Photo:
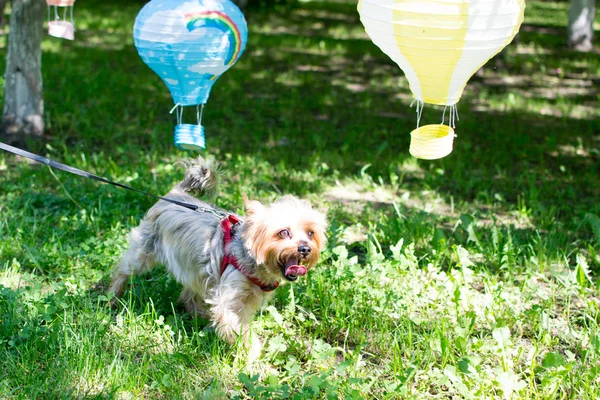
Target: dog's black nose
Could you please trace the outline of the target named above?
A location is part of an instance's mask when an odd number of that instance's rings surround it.
[[[301,256],[306,257],[311,253],[311,247],[306,245],[301,245],[298,247],[298,251]]]

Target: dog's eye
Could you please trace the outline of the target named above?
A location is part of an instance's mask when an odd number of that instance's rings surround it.
[[[314,232],[312,231],[308,231],[307,234],[308,237],[311,238],[314,236]]]
[[[291,236],[289,230],[285,229],[282,229],[278,234],[280,237],[284,239],[292,237]]]

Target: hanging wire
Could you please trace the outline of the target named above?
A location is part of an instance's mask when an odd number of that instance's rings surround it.
[[[457,127],[456,126],[456,121],[460,120],[459,119],[458,111],[457,109],[457,105],[455,104],[451,106],[450,107],[450,126],[453,128]]]
[[[174,106],[169,112],[171,114],[181,105],[180,103],[176,103]]]
[[[73,16],[74,3],[70,8],[70,19],[72,24],[75,25],[74,19]]]
[[[421,118],[424,106],[424,102],[420,100],[416,99],[411,102],[410,106],[412,109],[413,104],[417,103],[416,104],[416,110],[415,110],[417,114],[417,130],[419,127]]]
[[[63,20],[65,20],[66,22],[67,16],[67,7],[64,7],[63,10]]]
[[[442,125],[443,125],[445,121],[445,117],[446,111],[448,107],[447,104],[444,108],[442,121],[441,124]]]
[[[457,127],[456,126],[457,116],[456,107],[454,104],[453,111],[454,115],[453,122],[454,123],[453,128]]]
[[[171,109],[169,113],[171,114],[175,111],[176,112],[177,120],[178,125],[180,125],[182,120],[183,112],[183,107],[180,103],[176,103],[174,107]],[[179,106],[180,108],[180,110],[176,110],[178,109]]]
[[[55,14],[55,20],[60,20],[60,18],[58,12],[58,6],[54,6]]]
[[[200,104],[202,105],[197,105],[197,117],[198,125],[201,125],[202,118],[204,106],[204,104]]]

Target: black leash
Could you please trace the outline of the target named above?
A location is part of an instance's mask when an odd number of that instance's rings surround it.
[[[32,153],[23,150],[0,142],[0,148],[4,150],[49,166],[55,168],[77,175],[99,181],[126,189],[158,199],[162,200],[190,209],[197,211],[215,212],[216,210],[207,209],[199,206],[155,195],[120,183],[114,182],[110,180],[93,174],[49,159],[45,157]]]

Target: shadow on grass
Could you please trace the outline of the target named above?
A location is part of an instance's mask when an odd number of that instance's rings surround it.
[[[504,69],[494,70],[491,64],[470,81],[461,104],[454,153],[440,161],[416,161],[408,154],[409,134],[416,121],[407,82],[400,70],[365,37],[353,4],[310,2],[279,13],[249,12],[250,42],[241,60],[216,83],[204,115],[209,152],[223,160],[227,170],[222,207],[239,210],[242,192],[264,199],[279,191],[318,199],[331,206],[330,250],[341,244],[365,266],[376,240],[385,254],[402,239],[416,245],[420,264],[456,267],[455,246],[462,245],[478,266],[512,279],[526,261],[545,269],[559,258],[589,250],[592,268],[598,267],[597,254],[592,252],[593,232],[584,222],[586,213],[600,214],[599,150],[600,129],[594,89],[600,77],[600,62],[595,55],[582,55],[563,50],[562,31],[525,24],[519,47],[509,47],[503,59]],[[208,386],[219,360],[232,357],[231,349],[205,329],[206,321],[191,318],[176,302],[180,287],[163,272],[158,269],[129,283],[123,300],[129,310],[111,310],[99,299],[102,289],[88,290],[66,299],[67,311],[43,288],[27,296],[17,290],[0,288],[1,343],[19,340],[4,350],[10,389],[29,385],[28,395],[35,397],[37,387],[67,396],[109,397],[121,389],[119,370],[111,366],[120,365],[132,388],[160,386],[168,373],[183,374],[172,382],[191,382],[187,378],[195,374],[199,388]],[[156,194],[165,193],[181,174],[163,167],[177,157],[190,156],[172,146],[173,117],[167,113],[173,103],[165,86],[139,58],[130,37],[134,17],[142,3],[90,0],[76,11],[80,30],[74,43],[45,38],[44,69],[48,142],[31,145],[33,150]],[[53,178],[45,168],[8,157],[0,167],[2,199],[0,206],[0,264],[9,266],[13,259],[38,282],[108,282],[108,271],[123,247],[129,226],[134,226],[154,201],[139,195],[62,173]],[[185,351],[162,351],[145,333],[159,331],[154,324],[161,314],[176,334],[188,335]],[[339,303],[335,295],[316,296],[302,285],[297,289],[298,303],[314,311],[319,322]],[[349,321],[343,318],[319,326],[317,336],[339,341]],[[94,386],[94,379],[79,381],[82,371],[117,375],[108,387]],[[442,110],[427,106],[422,122],[439,123]],[[351,242],[339,235],[353,226],[362,226],[364,235]],[[378,332],[388,344],[395,322],[385,323]],[[349,190],[347,182],[356,183],[358,193],[332,193],[331,187]],[[170,398],[183,397],[176,387],[160,389]],[[152,326],[129,335],[116,321],[120,319],[126,328]],[[440,197],[440,203],[427,210],[421,203]],[[286,291],[280,291],[273,304],[285,303]],[[321,270],[331,274],[332,255]],[[351,338],[352,344],[361,344],[365,338]]]
[[[594,199],[600,196],[597,168],[600,152],[600,140],[593,82],[598,79],[599,63],[593,56],[564,51],[561,28],[524,24],[520,40],[521,46],[543,46],[543,51],[522,54],[517,48],[509,48],[504,60],[506,71],[496,72],[489,68],[470,82],[459,106],[460,116],[454,153],[440,161],[416,161],[418,167],[407,172],[406,165],[414,162],[408,152],[410,131],[416,126],[408,86],[400,70],[365,37],[353,3],[312,2],[289,9],[284,13],[269,13],[253,10],[248,16],[251,39],[241,60],[216,83],[204,115],[209,153],[246,156],[267,162],[275,171],[267,180],[254,182],[255,187],[299,194],[323,193],[327,188],[322,179],[307,179],[302,173],[327,165],[323,178],[356,176],[367,164],[374,179],[389,183],[393,176],[401,176],[403,190],[434,190],[450,202],[489,201],[501,197],[498,211],[508,211],[520,201],[536,210],[551,210],[564,221],[579,219],[584,211],[598,213],[600,207]],[[172,145],[173,117],[167,113],[173,103],[163,82],[141,62],[133,45],[130,32],[139,3],[129,3],[121,9],[116,2],[92,2],[80,13],[84,21],[75,43],[53,42],[54,50],[43,54],[48,128],[53,144],[77,153],[96,154],[122,166],[144,164],[144,153],[152,153],[157,163],[162,155],[177,152]],[[441,110],[427,106],[421,123],[439,123]],[[571,117],[573,107],[584,106],[581,117]],[[232,174],[236,174],[236,162],[228,162]],[[281,173],[277,170],[298,171],[296,175]],[[108,16],[104,19],[93,19],[94,13]],[[573,84],[581,90],[568,90]],[[510,79],[517,74],[524,79]]]

